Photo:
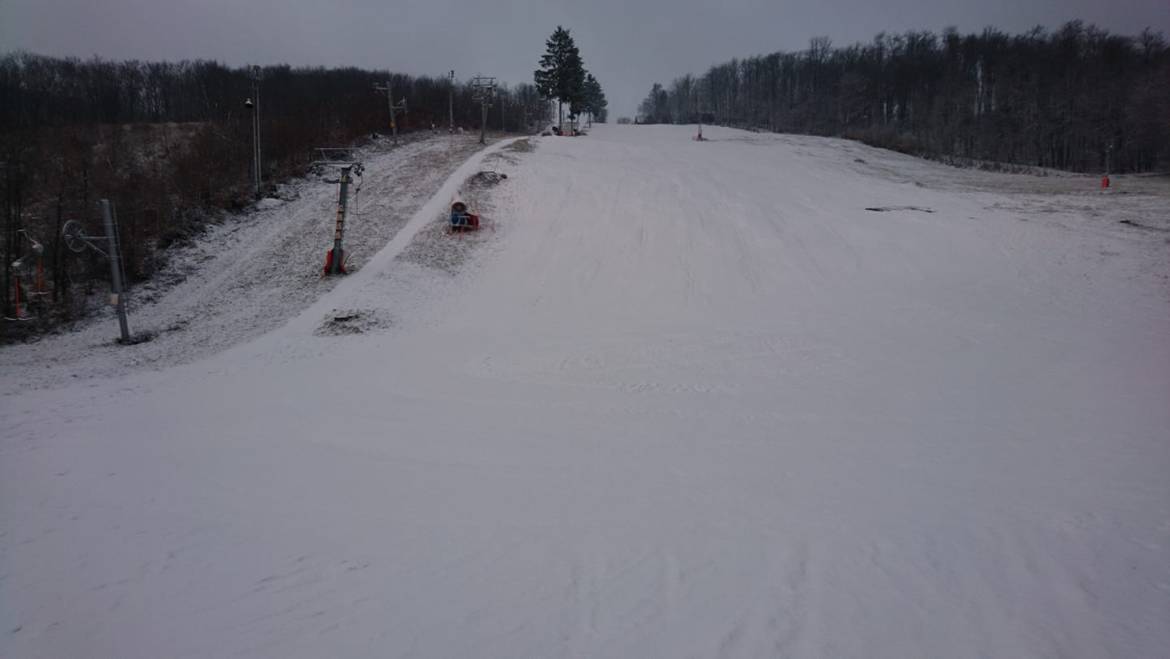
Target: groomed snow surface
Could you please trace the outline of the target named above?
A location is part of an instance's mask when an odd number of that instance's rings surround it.
[[[1170,655],[1170,196],[1164,179],[1121,178],[1112,194],[1100,194],[1088,177],[1022,177],[956,170],[844,141],[705,128],[708,142],[694,142],[691,127],[597,126],[588,137],[502,141],[462,165],[445,182],[419,181],[427,200],[360,269],[271,331],[185,365],[94,379],[62,375],[121,372],[101,360],[133,359],[151,343],[55,363],[28,388],[9,347],[1,350],[0,447],[0,657],[1011,657],[1162,657]],[[442,231],[443,211],[455,195],[470,197],[489,225],[477,235],[449,236]],[[484,168],[509,174],[499,185],[475,187],[467,179]]]

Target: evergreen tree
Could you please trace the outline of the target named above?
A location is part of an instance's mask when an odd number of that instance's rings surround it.
[[[651,92],[642,102],[639,107],[639,115],[641,123],[645,124],[668,123],[674,123],[671,115],[669,106],[670,94],[664,89],[660,83],[654,83]]]
[[[608,104],[603,91],[599,83],[591,73],[587,73],[584,84],[585,110],[590,114],[591,120],[595,119],[600,123],[605,123],[607,112],[606,108]]]
[[[543,98],[558,101],[558,123],[563,126],[563,104],[569,104],[571,113],[583,106],[585,77],[585,71],[580,54],[568,30],[558,26],[546,43],[546,52],[540,59],[540,68],[534,72],[535,82],[538,90]]]

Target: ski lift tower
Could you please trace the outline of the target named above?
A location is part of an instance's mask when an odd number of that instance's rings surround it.
[[[119,343],[126,345],[134,343],[129,332],[123,288],[123,276],[116,221],[109,199],[102,199],[100,203],[106,236],[90,236],[85,233],[82,224],[75,220],[68,220],[62,228],[62,237],[67,248],[76,253],[84,252],[88,248],[108,258],[111,269],[111,302],[115,308],[119,321],[121,337]],[[100,246],[103,240],[107,242],[107,251],[103,251]]]
[[[391,81],[388,78],[385,85],[379,85],[375,83],[373,87],[375,93],[381,93],[385,94],[387,98],[390,117],[390,123],[394,144],[398,145],[397,134],[398,136],[396,114],[400,111],[406,114],[407,110],[407,102],[405,96],[396,104],[393,98],[393,89]]]
[[[339,187],[333,247],[327,253],[322,275],[346,274],[345,263],[346,255],[343,248],[343,239],[348,210],[349,187],[353,182],[353,176],[361,177],[363,170],[363,164],[353,158],[353,148],[316,148],[317,157],[310,165],[315,172],[323,172],[327,170],[337,170],[339,174],[337,181]]]
[[[477,75],[472,80],[473,95],[475,100],[481,104],[481,129],[480,144],[485,144],[485,135],[488,109],[492,106],[492,102],[495,96],[497,84],[495,77]]]

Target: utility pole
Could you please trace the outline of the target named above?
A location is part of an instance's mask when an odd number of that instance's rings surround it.
[[[472,80],[472,84],[475,99],[481,104],[481,131],[480,144],[486,144],[485,138],[488,109],[492,104],[496,88],[496,78],[487,76],[477,76]]]
[[[454,70],[450,70],[449,75],[449,134],[454,134],[453,109],[453,98],[455,74]]]
[[[384,86],[374,84],[374,90],[378,93],[385,93],[387,98],[390,117],[390,122],[393,138],[393,144],[398,145],[397,135],[398,135],[397,129],[396,114],[398,111],[407,112],[407,104],[405,98],[401,99],[399,103],[396,104],[393,99],[393,88],[389,78]]]

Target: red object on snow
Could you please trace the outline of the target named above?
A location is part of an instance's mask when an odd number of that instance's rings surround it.
[[[1105,189],[1110,187],[1110,179],[1108,174],[1101,179],[1101,189]]]
[[[477,231],[480,227],[480,219],[478,215],[470,214],[466,214],[464,223],[458,224],[451,225],[451,231],[456,232],[462,232]]]
[[[333,251],[331,248],[327,253],[327,257],[324,265],[323,272],[324,275],[328,275],[332,274],[332,270],[334,255]],[[339,265],[339,273],[343,274],[347,274],[343,260]]]

